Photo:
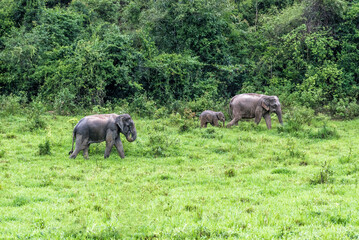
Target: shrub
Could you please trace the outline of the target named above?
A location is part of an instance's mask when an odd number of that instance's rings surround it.
[[[111,104],[107,104],[106,106],[97,105],[93,106],[92,111],[93,114],[104,114],[111,113],[112,111]]]
[[[330,177],[334,174],[332,173],[334,173],[329,164],[328,165],[325,161],[321,168],[319,172],[318,173],[313,175],[313,177],[309,180],[310,182],[310,184],[322,184],[332,182],[334,179]]]
[[[185,106],[184,110],[188,109],[195,113],[195,115],[199,115],[202,112],[206,110],[220,111],[224,113],[225,114],[228,112],[226,106],[227,108],[228,103],[227,101],[220,99],[219,100],[215,97],[210,94],[211,93],[206,92],[202,97],[199,97],[194,100],[188,102]],[[229,119],[229,116],[226,116],[226,119]]]
[[[0,113],[2,113],[5,115],[13,115],[22,112],[22,105],[24,105],[26,101],[26,97],[25,95],[21,96],[17,96],[12,94],[8,95],[0,95],[0,107],[1,111]]]
[[[168,116],[168,111],[165,107],[161,107],[157,109],[154,113],[153,117],[156,119],[164,118]]]
[[[6,151],[4,150],[0,150],[0,158],[3,158],[5,155]]]
[[[46,123],[42,116],[45,111],[45,107],[42,102],[38,100],[35,100],[31,102],[27,119],[28,119],[28,127],[30,131],[41,128],[45,128],[47,124]]]
[[[13,200],[13,204],[12,205],[16,207],[19,207],[24,205],[30,202],[30,200],[26,197],[17,197]]]
[[[132,103],[130,103],[130,107],[129,107],[131,112],[135,112],[141,117],[153,117],[153,115],[157,109],[156,104],[152,99],[148,98],[146,94],[142,95],[136,95],[133,99]]]
[[[187,123],[189,122],[184,122],[184,123],[180,125],[179,129],[179,133],[185,132],[189,130],[190,128],[189,124]]]
[[[303,125],[311,125],[311,123],[315,116],[314,114],[314,110],[310,108],[303,106],[294,106],[284,117],[288,120],[290,120],[298,124]]]
[[[292,120],[287,120],[284,124],[283,126],[279,126],[277,129],[278,133],[294,133],[296,136],[298,132],[303,130],[303,126],[299,123]]]
[[[224,173],[226,177],[233,177],[237,174],[236,173],[234,169],[229,169],[224,172]]]
[[[222,133],[218,133],[215,128],[207,128],[203,131],[202,132],[201,137],[204,138],[212,139],[216,138],[220,139],[223,138],[223,134]]]
[[[45,227],[45,221],[42,219],[36,219],[34,222],[34,226],[39,229],[44,229]]]
[[[349,151],[348,155],[342,156],[338,159],[339,163],[344,164],[345,164],[349,163],[352,159],[352,148],[350,148]]]
[[[176,139],[170,139],[166,134],[158,133],[154,133],[150,135],[148,144],[150,147],[150,154],[153,154],[155,158],[156,157],[164,157],[169,156],[169,152],[168,151],[171,146],[176,143]]]
[[[127,100],[125,99],[119,99],[113,103],[112,104],[113,108],[113,112],[119,114],[129,113],[130,112],[129,108],[129,104]]]
[[[279,133],[285,132],[289,133],[293,133],[298,136],[298,132],[303,131],[303,126],[306,125],[311,125],[312,121],[315,117],[314,114],[314,110],[303,106],[295,106],[287,113],[284,116],[285,122],[284,120],[284,125],[279,127],[278,130]]]
[[[332,103],[329,107],[334,117],[334,118],[343,119],[351,119],[355,117],[359,116],[359,105],[355,102],[353,101],[349,102],[351,101],[347,98],[342,98],[337,101]]]
[[[39,152],[38,150],[39,155],[50,155],[51,153],[51,149],[49,140],[46,140],[44,144],[39,144],[38,149],[39,147]]]
[[[54,105],[55,111],[59,114],[66,115],[71,113],[74,112],[76,107],[75,102],[75,94],[71,93],[69,89],[67,88],[63,88],[58,94],[55,98]]]
[[[313,130],[309,132],[309,137],[313,138],[324,139],[337,139],[340,137],[335,128],[331,128],[326,125],[326,123],[324,123],[323,126],[315,131],[315,129],[313,132]]]
[[[303,151],[297,150],[296,147],[295,141],[292,140],[294,139],[290,139],[287,141],[286,148],[286,152],[288,157],[291,158],[295,158],[304,159],[305,157],[305,152]]]
[[[27,116],[29,117],[28,118],[29,124],[28,126],[30,131],[32,131],[36,129],[42,129],[46,127],[46,123],[44,119],[42,118],[40,114],[31,114]]]

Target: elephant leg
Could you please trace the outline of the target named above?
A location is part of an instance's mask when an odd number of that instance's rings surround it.
[[[201,128],[205,127],[206,123],[205,119],[203,118],[201,118]]]
[[[83,157],[86,159],[90,158],[89,157],[89,144],[83,151]]]
[[[213,119],[212,126],[218,127],[219,126],[218,123],[218,119]]]
[[[106,148],[104,156],[104,158],[108,158],[111,152],[113,146],[115,142],[112,140],[110,142],[106,142]]]
[[[122,142],[121,141],[120,137],[118,137],[115,142],[115,146],[117,150],[119,155],[121,158],[125,158],[125,156]]]
[[[255,117],[255,123],[258,125],[260,123],[262,116],[260,114],[256,114]]]
[[[112,131],[109,130],[107,133],[106,138],[106,149],[105,151],[104,158],[108,158],[111,152],[111,150],[114,144],[115,144],[114,135],[112,132]]]
[[[264,114],[263,118],[264,117],[268,130],[269,129],[271,129],[271,118],[270,113],[265,113],[267,114]]]
[[[229,123],[227,126],[227,128],[228,128],[234,125],[238,125],[238,123],[241,118],[241,116],[235,116]]]
[[[74,152],[70,155],[70,159],[71,158],[75,159],[80,151],[86,149],[86,146],[88,149],[88,143],[87,139],[83,139],[82,135],[77,135],[76,138],[76,144]]]

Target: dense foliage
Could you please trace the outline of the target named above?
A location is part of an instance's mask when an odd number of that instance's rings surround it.
[[[43,101],[61,112],[73,111],[77,107],[104,106],[107,102],[136,104],[140,101],[153,101],[155,105],[174,109],[177,102],[190,102],[208,99],[217,102],[224,102],[237,93],[244,92],[258,92],[278,95],[285,106],[303,105],[319,111],[332,113],[335,117],[351,117],[359,115],[357,101],[359,93],[359,0],[194,0],[190,1],[166,0],[149,1],[139,0],[64,0],[60,1],[46,0],[1,0],[0,6],[0,90],[2,95],[12,95],[24,98],[28,101]]]

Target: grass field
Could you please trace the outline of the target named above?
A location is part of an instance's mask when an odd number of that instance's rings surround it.
[[[45,114],[40,117],[46,124],[45,128],[29,130],[30,121],[27,116],[0,116],[0,239],[26,239],[118,239],[122,238],[161,239],[227,238],[232,239],[359,239],[358,158],[359,120],[345,121],[328,121],[325,126],[319,120],[297,131],[278,131],[278,120],[273,118],[273,130],[267,130],[263,120],[258,127],[251,122],[241,122],[231,129],[210,127],[203,129],[197,128],[198,122],[185,121],[175,116],[164,119],[150,120],[133,117],[139,135],[135,142],[130,143],[123,139],[126,158],[121,160],[114,148],[108,160],[103,158],[105,143],[91,144],[88,161],[80,153],[76,159],[67,158],[71,147],[73,125],[84,116],[67,117]],[[320,135],[324,128],[332,130],[336,134],[328,137]]]

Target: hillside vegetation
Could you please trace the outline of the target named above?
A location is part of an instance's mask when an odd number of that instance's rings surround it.
[[[130,104],[137,108],[146,101],[156,104],[157,108],[164,105],[171,112],[184,103],[204,99],[223,103],[238,92],[255,92],[278,95],[284,106],[303,105],[321,112],[329,113],[338,118],[350,118],[359,115],[359,108],[357,104],[359,77],[359,2],[355,0],[248,0],[195,0],[191,1],[165,0],[150,1],[138,0],[58,0],[1,0],[0,5],[0,86],[2,94],[18,96],[27,101],[42,101],[61,114],[75,112],[80,108],[103,106],[107,103]]]

